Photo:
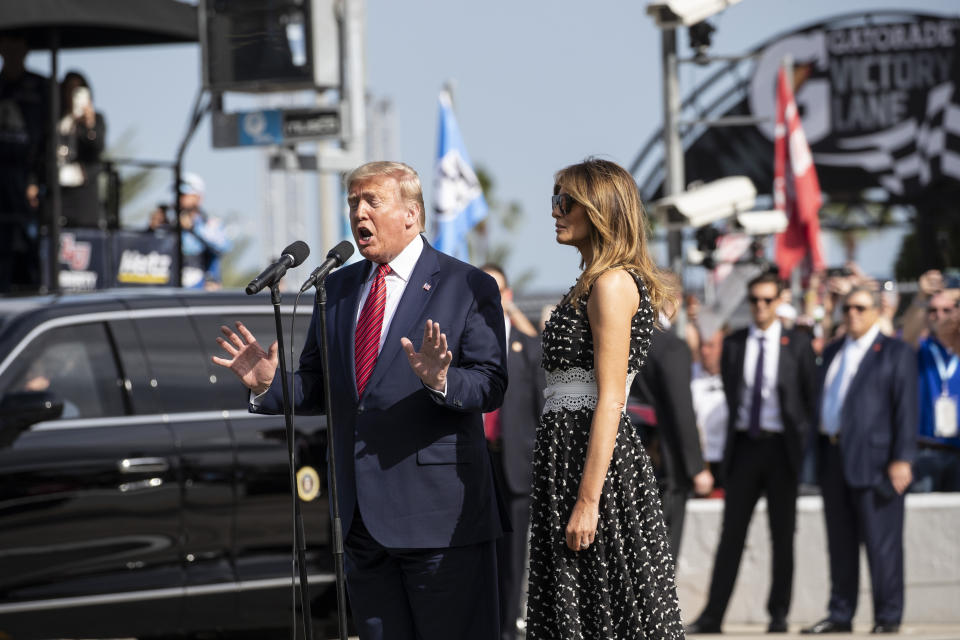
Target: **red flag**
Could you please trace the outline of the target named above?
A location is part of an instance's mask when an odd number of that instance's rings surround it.
[[[781,68],[778,73],[775,139],[774,197],[775,208],[785,211],[789,221],[787,229],[776,237],[776,261],[782,278],[786,279],[809,251],[814,271],[824,268],[824,262],[820,240],[819,212],[822,202],[821,192],[811,152],[803,131],[792,88],[788,84],[785,71]]]

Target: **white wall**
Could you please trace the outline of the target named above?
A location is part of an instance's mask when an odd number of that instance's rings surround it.
[[[960,623],[960,494],[912,494],[907,496],[905,530],[905,623]],[[829,590],[828,557],[821,499],[817,496],[804,496],[798,502],[794,587],[789,621],[801,623],[813,622],[825,617]],[[688,505],[677,576],[679,596],[685,622],[693,621],[705,605],[720,530],[723,500],[690,500]],[[724,623],[768,623],[766,605],[770,582],[770,550],[766,503],[762,498],[757,507],[750,526],[736,586],[725,617]],[[873,623],[869,575],[865,554],[862,550],[859,605],[854,623]]]

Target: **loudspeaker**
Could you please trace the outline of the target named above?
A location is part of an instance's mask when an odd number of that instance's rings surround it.
[[[339,86],[339,33],[332,0],[200,0],[199,13],[204,87],[213,92],[233,91],[263,92]]]

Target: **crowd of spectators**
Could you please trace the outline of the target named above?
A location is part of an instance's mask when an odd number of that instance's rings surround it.
[[[865,545],[873,583],[876,633],[898,632],[903,601],[903,497],[906,492],[960,491],[960,438],[958,434],[960,287],[938,271],[926,271],[914,285],[873,279],[853,263],[811,276],[803,289],[793,291],[772,274],[764,274],[746,285],[750,318],[745,322],[711,316],[712,308],[690,294],[684,298],[687,326],[679,332],[661,319],[661,325],[684,350],[683,357],[673,355],[668,359],[689,369],[679,377],[657,362],[657,347],[652,345],[646,369],[674,389],[646,393],[634,385],[633,399],[650,405],[648,413],[634,409],[634,421],[649,440],[659,471],[664,513],[675,511],[678,464],[670,450],[694,420],[700,450],[688,447],[681,478],[693,478],[702,470],[711,474],[714,491],[697,491],[691,482],[679,485],[688,494],[724,498],[723,524],[706,606],[687,632],[718,634],[736,576],[748,526],[758,497],[766,495],[773,552],[769,632],[785,631],[791,595],[796,501],[801,492],[822,494],[832,572],[828,617],[803,631],[816,634],[847,631],[856,605],[859,545]],[[683,517],[665,519],[677,537]]]
[[[876,292],[879,300],[878,328],[881,334],[903,340],[916,351],[918,370],[918,451],[910,492],[960,491],[960,440],[957,436],[957,416],[953,416],[953,426],[936,424],[937,399],[960,397],[960,373],[957,369],[957,326],[960,321],[960,286],[935,269],[921,275],[915,287],[903,287],[911,293],[901,295],[895,282],[877,280],[864,273],[854,262],[844,266],[811,276],[806,287],[796,297],[787,286],[778,300],[776,314],[784,327],[808,333],[819,362],[828,343],[844,336],[848,329],[842,309],[842,300],[857,287]],[[686,298],[688,325],[686,336],[694,361],[691,376],[693,401],[705,459],[716,475],[726,429],[726,408],[722,400],[722,385],[719,379],[719,360],[724,338],[731,329],[726,325],[709,337],[700,334],[698,319],[701,301],[689,294]],[[813,484],[812,464],[807,463],[801,479],[805,484]],[[950,404],[943,403],[940,410],[948,413]],[[722,478],[716,478],[718,486],[722,486]]]

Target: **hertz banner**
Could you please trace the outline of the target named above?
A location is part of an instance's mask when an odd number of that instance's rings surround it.
[[[62,290],[74,292],[95,290],[117,286],[171,286],[176,251],[175,234],[162,232],[110,231],[82,228],[64,228],[60,235],[60,262],[59,283]]]
[[[777,71],[786,54],[794,61],[794,90],[823,190],[834,200],[858,201],[862,190],[879,187],[888,192],[892,201],[908,202],[931,189],[960,189],[960,20],[933,15],[880,12],[869,16],[846,16],[777,37],[755,50],[753,70],[729,95],[743,97],[737,102],[718,100],[709,116],[748,115],[765,119],[755,127],[705,128],[697,135],[686,132],[687,182],[740,174],[749,175],[762,193],[772,185],[775,91]],[[639,176],[645,195],[660,186],[659,178]]]
[[[171,284],[176,250],[175,235],[171,233],[157,232],[127,232],[114,233],[114,250],[116,286],[163,286]]]

